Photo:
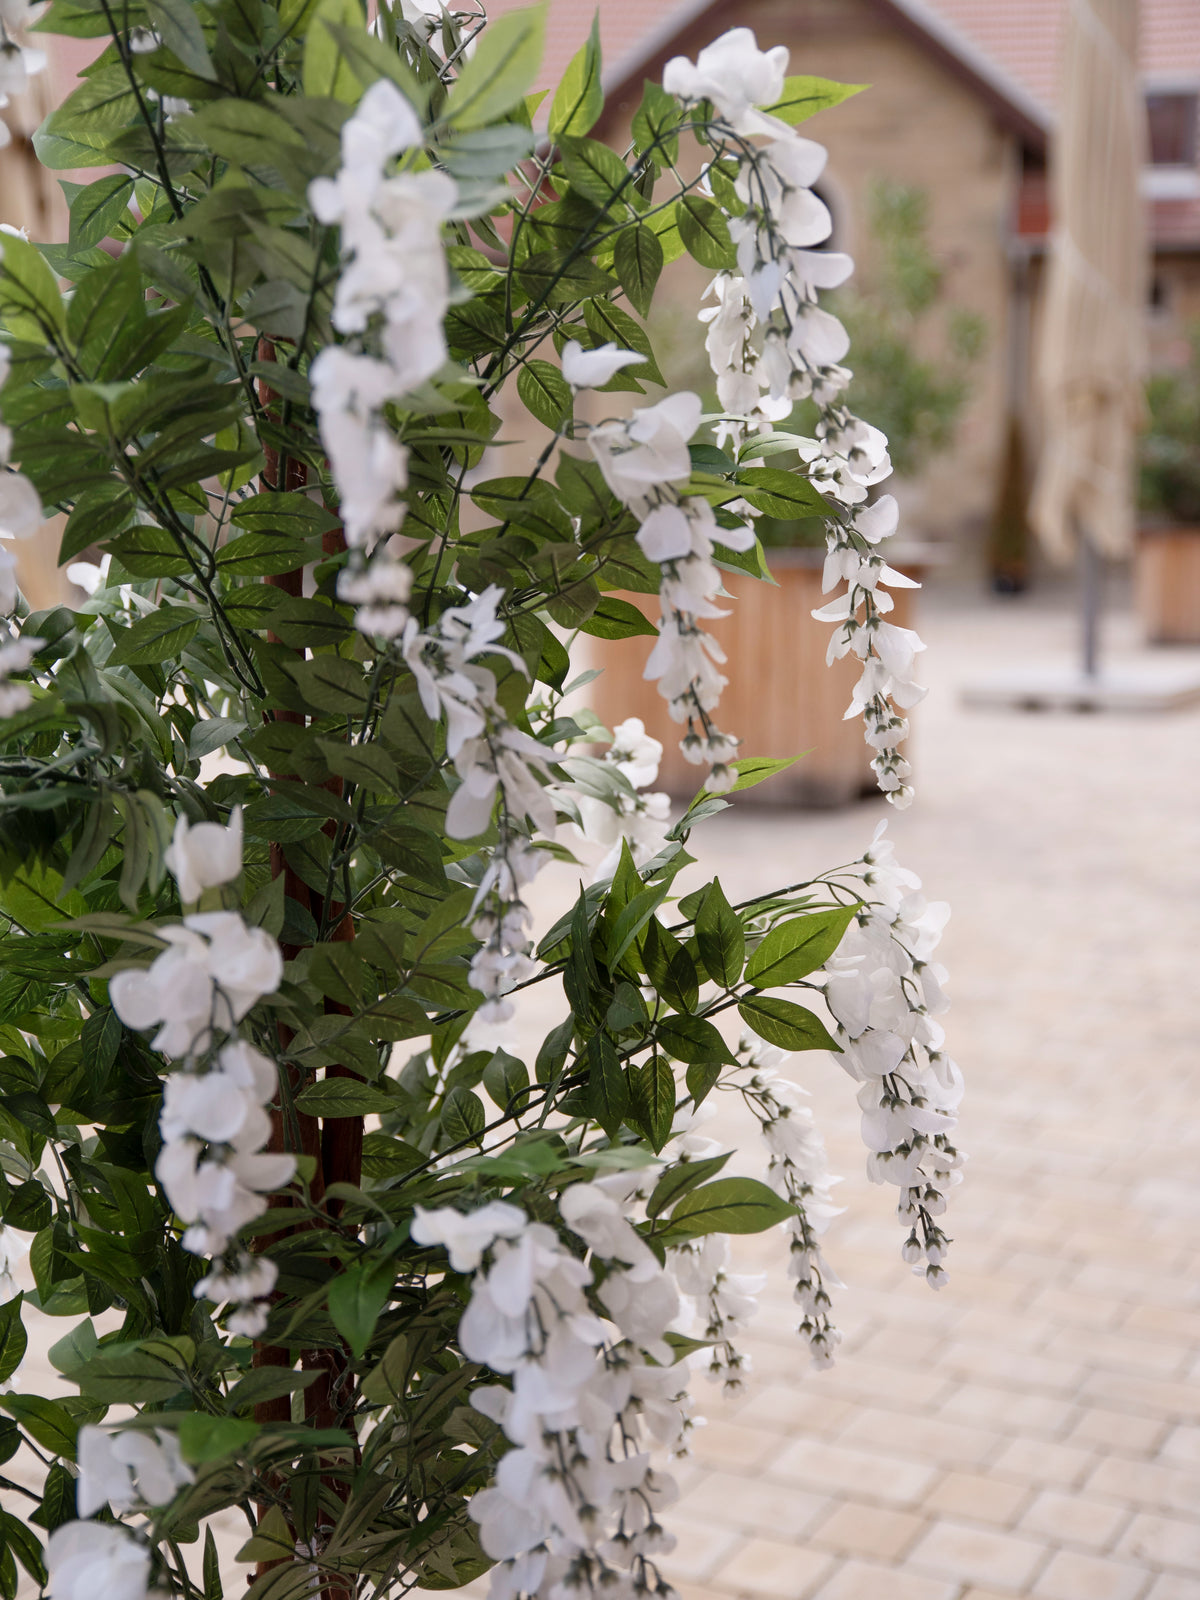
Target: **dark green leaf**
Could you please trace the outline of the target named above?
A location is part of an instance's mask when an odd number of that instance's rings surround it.
[[[720,1179],[689,1192],[677,1204],[670,1217],[671,1233],[683,1232],[692,1237],[712,1233],[749,1234],[763,1231],[795,1214],[795,1208],[760,1181],[743,1177],[731,1177]]]
[[[21,1311],[23,1296],[19,1294],[0,1307],[0,1383],[5,1383],[10,1379],[23,1358],[27,1345],[27,1336],[22,1322]]]
[[[353,1078],[333,1077],[309,1085],[297,1096],[296,1103],[298,1109],[306,1114],[323,1118],[360,1117],[376,1113],[383,1114],[396,1108],[396,1102],[392,1096],[379,1089]]]
[[[675,1059],[688,1063],[733,1063],[733,1058],[720,1033],[711,1022],[695,1016],[681,1015],[662,1017],[657,1026],[657,1041],[665,1052]]]
[[[630,302],[643,318],[649,314],[655,289],[664,264],[663,248],[656,234],[646,226],[639,224],[621,231],[616,240],[614,250],[614,265],[617,277]]]
[[[599,117],[604,105],[604,95],[601,79],[602,67],[599,31],[599,14],[597,10],[588,39],[572,59],[552,101],[548,124],[550,136],[556,139],[562,136],[583,136],[589,133]]]
[[[118,173],[104,177],[82,188],[71,203],[69,240],[72,248],[77,250],[98,243],[108,236],[115,224],[128,216],[128,203],[133,193],[133,179],[127,175]]]
[[[459,1085],[447,1094],[441,1113],[441,1127],[444,1135],[454,1144],[477,1142],[486,1124],[486,1114],[482,1101],[471,1090]]]
[[[658,1181],[646,1205],[646,1216],[653,1220],[664,1213],[686,1193],[717,1175],[727,1163],[732,1151],[711,1157],[677,1163],[667,1168]]]
[[[612,1041],[604,1034],[597,1034],[587,1041],[588,1078],[587,1101],[588,1113],[602,1128],[611,1141],[615,1138],[629,1105],[629,1089]]]
[[[704,266],[712,268],[729,268],[736,265],[736,254],[723,213],[717,205],[703,197],[689,194],[679,201],[678,222],[680,234],[689,253]]]
[[[730,907],[718,880],[714,880],[705,897],[696,920],[697,943],[704,966],[713,979],[728,989],[740,980],[745,954],[745,942],[741,923]]]
[[[800,473],[765,467],[742,468],[737,475],[737,482],[745,499],[759,510],[770,516],[783,519],[798,519],[815,515],[830,516],[833,510],[822,495]]]
[[[220,1460],[240,1450],[258,1435],[261,1425],[253,1420],[205,1414],[191,1413],[181,1417],[178,1432],[179,1445],[184,1459],[194,1465]]]
[[[790,1051],[820,1049],[841,1053],[840,1048],[823,1023],[814,1013],[783,998],[762,995],[751,997],[739,1004],[739,1013],[750,1028],[768,1043]]]
[[[630,1067],[628,1074],[630,1105],[629,1115],[644,1134],[657,1154],[670,1137],[676,1104],[676,1085],[673,1071],[664,1057],[656,1054],[640,1067]]]
[[[368,1264],[362,1263],[351,1267],[334,1279],[329,1291],[328,1302],[330,1316],[339,1332],[349,1345],[356,1360],[361,1358],[372,1338],[377,1321],[390,1296],[394,1279],[394,1272],[390,1262]]]
[[[199,629],[201,617],[193,608],[162,604],[158,610],[138,619],[130,628],[120,634],[110,660],[111,665],[133,665],[162,664],[177,658]]]
[[[752,954],[746,968],[746,980],[759,989],[776,988],[803,978],[820,967],[834,954],[858,908],[856,905],[834,908],[781,923],[770,931]]]
[[[553,431],[558,431],[572,413],[573,405],[571,390],[556,367],[544,360],[530,359],[521,367],[517,381],[518,395],[531,414]]]

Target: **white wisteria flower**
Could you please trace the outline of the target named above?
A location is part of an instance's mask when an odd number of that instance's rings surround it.
[[[783,94],[789,56],[788,48],[779,45],[766,52],[759,50],[754,33],[748,28],[734,28],[701,50],[694,64],[683,56],[671,58],[664,67],[662,81],[665,90],[690,104],[707,99],[737,134],[775,133],[787,126],[757,109],[778,102]]]
[[[205,821],[192,825],[182,813],[177,818],[172,841],[165,854],[165,863],[177,882],[181,901],[185,904],[195,902],[206,889],[233,882],[242,871],[243,823],[241,806],[234,806],[227,826]]]
[[[601,387],[626,366],[645,363],[645,357],[639,353],[621,349],[612,341],[586,351],[577,340],[569,340],[563,347],[561,355],[561,367],[564,380],[575,390]]]
[[[106,1600],[147,1600],[151,1558],[149,1547],[137,1541],[123,1526],[73,1519],[55,1529],[47,1542],[46,1559],[48,1574],[46,1593],[50,1600],[96,1600],[99,1595]]]
[[[140,1504],[158,1506],[168,1504],[179,1488],[194,1481],[194,1474],[182,1458],[176,1436],[166,1429],[110,1431],[94,1425],[80,1428],[77,1447],[79,1471],[76,1489],[78,1516],[89,1517],[106,1505],[118,1513],[132,1510]]]

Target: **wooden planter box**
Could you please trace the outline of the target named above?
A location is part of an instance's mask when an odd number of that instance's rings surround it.
[[[741,797],[745,802],[822,808],[842,805],[877,788],[860,719],[842,720],[862,667],[854,656],[825,665],[832,625],[815,621],[810,613],[832,597],[821,594],[822,551],[771,551],[769,558],[777,587],[734,573],[724,573],[731,616],[704,624],[729,657],[724,670],[729,680],[716,715],[720,728],[740,738],[742,755],[782,757],[808,752],[795,766]],[[630,716],[641,717],[648,732],[665,746],[658,787],[680,798],[690,798],[701,785],[705,768],[687,764],[678,748],[684,730],[672,721],[656,686],[640,676],[653,641],[641,638],[613,643],[592,640],[591,663],[604,671],[589,687],[592,707],[608,728]],[[913,590],[898,589],[888,621],[911,628]],[[657,597],[631,594],[624,596],[657,620]]]
[[[1136,608],[1148,642],[1159,644],[1200,644],[1200,527],[1163,527],[1144,530],[1139,534],[1135,565]]]

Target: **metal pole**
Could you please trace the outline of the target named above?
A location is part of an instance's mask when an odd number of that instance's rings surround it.
[[[1102,596],[1103,566],[1099,551],[1084,529],[1077,525],[1079,551],[1082,612],[1082,663],[1084,677],[1094,680],[1098,674],[1099,622]]]

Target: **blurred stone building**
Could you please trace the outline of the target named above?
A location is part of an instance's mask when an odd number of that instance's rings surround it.
[[[1060,39],[1068,0],[676,0],[599,0],[610,132],[628,120],[640,99],[642,83],[678,52],[691,55],[730,26],[754,28],[761,45],[788,44],[794,71],[870,85],[869,91],[818,117],[811,132],[829,147],[830,163],[820,188],[835,218],[835,247],[869,261],[868,197],[879,179],[921,187],[929,199],[929,244],[943,267],[945,300],[979,315],[989,331],[986,347],[973,372],[972,396],[952,450],[927,466],[906,494],[909,525],[918,535],[954,541],[966,566],[981,566],[1015,416],[1024,431],[1027,461],[1035,452],[1038,430],[1029,399],[1029,351],[1049,226],[1045,149],[1054,118]],[[1167,363],[1177,356],[1186,323],[1200,317],[1200,172],[1197,107],[1200,96],[1200,0],[1141,0],[1143,68],[1149,113],[1144,192],[1152,212],[1155,255],[1147,313],[1154,360]],[[589,29],[597,0],[550,0],[544,83],[554,84]],[[516,8],[523,0],[489,0],[489,13]]]

